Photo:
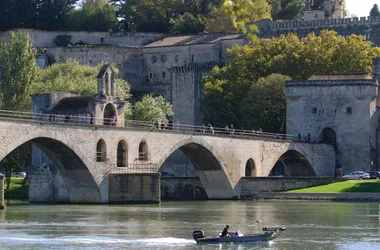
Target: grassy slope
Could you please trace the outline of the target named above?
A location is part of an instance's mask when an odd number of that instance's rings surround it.
[[[13,178],[12,176],[10,184],[9,189],[5,189],[4,192],[5,199],[28,199],[28,182],[25,187],[22,187],[21,184],[24,178]],[[6,188],[6,182],[4,179],[4,188]]]
[[[348,180],[346,181],[333,183],[326,185],[317,186],[308,188],[299,189],[288,191],[288,192],[311,193],[317,193],[340,192],[380,192],[380,181],[378,180]]]

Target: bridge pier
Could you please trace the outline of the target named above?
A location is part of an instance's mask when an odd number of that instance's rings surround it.
[[[0,209],[5,209],[4,193],[4,175],[0,174]]]

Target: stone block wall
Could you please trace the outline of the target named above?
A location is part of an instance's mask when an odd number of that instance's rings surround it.
[[[272,22],[268,20],[264,20],[257,23],[260,31],[259,35],[257,36],[265,38],[278,37],[285,34],[294,33],[303,38],[312,32],[319,34],[323,30],[335,30],[339,35],[346,36],[354,34],[365,36],[367,40],[373,41],[376,45],[380,45],[380,34],[379,30],[380,24],[380,18],[376,17],[361,17],[359,18],[342,18],[334,19],[312,20],[309,21],[300,19],[287,21],[282,21]]]
[[[378,86],[376,80],[325,80],[324,81],[312,80],[301,82],[289,82],[286,84],[287,108],[287,114],[286,121],[287,133],[296,135],[300,132],[302,140],[309,132],[312,142],[322,142],[322,131],[327,128],[335,131],[336,135],[336,142],[335,149],[338,153],[337,156],[337,167],[343,168],[345,173],[357,170],[369,171],[371,157],[370,146],[369,142],[371,137],[375,142],[377,122],[376,106]]]
[[[111,174],[108,176],[109,180],[109,203],[160,203],[160,173],[151,173],[149,174]]]
[[[34,47],[55,47],[54,40],[58,35],[71,35],[71,43],[75,44],[81,42],[81,41],[88,44],[107,44],[117,46],[132,46],[130,47],[142,46],[158,40],[162,38],[163,34],[155,33],[119,33],[97,32],[71,31],[47,31],[27,29],[19,29],[20,31],[28,33],[33,43]],[[0,32],[0,41],[3,40],[9,41],[9,34],[11,31],[18,32],[18,30],[12,30],[10,31]]]
[[[272,192],[283,191],[308,187],[327,184],[331,183],[335,180],[334,178],[320,177],[264,177],[266,178],[258,177],[242,177],[238,185],[241,187],[241,198],[255,196],[259,192]]]
[[[201,182],[198,177],[161,177],[161,198],[165,200],[207,200],[208,198],[206,193],[203,187]]]

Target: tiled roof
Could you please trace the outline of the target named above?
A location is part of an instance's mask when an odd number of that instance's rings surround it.
[[[205,44],[214,43],[221,40],[242,39],[244,38],[244,35],[240,34],[231,34],[215,33],[211,33],[209,34],[202,34],[186,36],[179,36],[167,37],[161,40],[152,43],[145,46],[143,46],[147,48],[152,47],[173,46],[191,45],[194,44]]]
[[[316,74],[310,77],[309,80],[371,80],[372,78],[372,74],[370,73],[339,73],[335,74]]]

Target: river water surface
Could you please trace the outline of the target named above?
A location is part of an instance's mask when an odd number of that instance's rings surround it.
[[[303,249],[380,249],[379,203],[360,203],[301,201],[197,201],[195,202],[163,202],[158,205],[47,205],[9,204],[5,211],[0,211],[0,249],[164,249],[178,249],[182,250],[193,249]],[[257,218],[262,221],[261,225],[268,226],[284,226],[288,229],[278,238],[271,242],[234,245],[229,244],[217,245],[197,245],[192,239],[192,229],[203,229],[206,235],[213,235],[221,232],[225,224],[230,224],[230,231],[238,229],[244,233],[256,232],[258,227],[256,223]]]

